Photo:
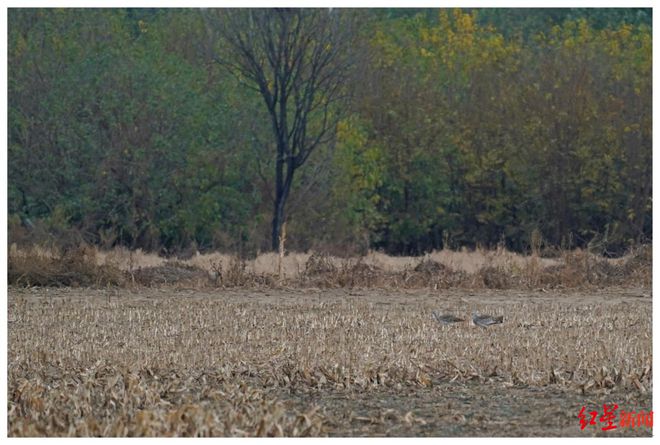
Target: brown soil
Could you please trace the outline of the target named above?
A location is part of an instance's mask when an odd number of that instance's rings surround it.
[[[293,410],[315,405],[320,406],[329,436],[359,436],[472,437],[476,436],[529,437],[559,436],[564,437],[650,437],[652,429],[644,426],[603,431],[605,424],[596,420],[597,425],[587,425],[585,429],[581,430],[578,415],[583,405],[587,407],[586,412],[597,410],[600,416],[603,412],[603,404],[617,403],[620,409],[650,412],[652,408],[652,397],[650,393],[615,391],[586,395],[576,391],[568,391],[555,388],[538,388],[526,386],[512,387],[496,383],[438,383],[431,388],[406,388],[399,390],[372,391],[365,393],[353,391],[318,391],[307,394],[283,393],[279,395]]]

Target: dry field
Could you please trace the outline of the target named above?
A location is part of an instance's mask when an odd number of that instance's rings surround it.
[[[649,287],[562,291],[463,289],[278,289],[66,288],[8,288],[8,432],[10,436],[564,436],[650,436],[651,428],[641,427],[601,431],[601,423],[581,430],[577,414],[582,406],[602,412],[604,404],[618,403],[619,410],[652,410],[651,292]],[[468,317],[474,310],[504,316],[504,324],[484,329],[465,323],[442,327],[430,317],[434,309]]]

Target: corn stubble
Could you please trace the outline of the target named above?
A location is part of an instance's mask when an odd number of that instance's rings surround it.
[[[461,323],[442,327],[430,316],[432,305],[389,304],[349,297],[329,301],[302,299],[279,304],[226,298],[219,294],[187,298],[150,295],[109,299],[93,297],[76,301],[65,298],[32,298],[10,290],[8,360],[8,431],[10,436],[321,436],[327,434],[327,411],[313,403],[298,411],[277,398],[277,391],[317,394],[333,391],[361,392],[431,387],[441,382],[470,382],[507,388],[520,387],[552,387],[583,394],[612,390],[651,391],[651,305],[622,303],[594,304],[572,304],[565,302],[517,302],[502,306],[477,305],[476,310],[504,317],[504,324],[484,329]],[[414,423],[413,413],[402,414],[397,421]]]

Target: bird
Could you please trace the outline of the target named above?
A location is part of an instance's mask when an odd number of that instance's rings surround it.
[[[450,314],[446,315],[441,315],[439,314],[435,311],[433,311],[432,314],[436,321],[440,322],[439,323],[447,325],[453,323],[461,322],[466,321],[463,319]]]
[[[485,328],[491,325],[503,323],[503,316],[497,316],[497,317],[486,315],[479,315],[475,310],[472,316],[472,320],[474,324],[479,326]]]

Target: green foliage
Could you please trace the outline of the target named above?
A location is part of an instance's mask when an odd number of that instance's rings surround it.
[[[344,87],[354,93],[351,108],[343,109],[336,140],[311,157],[293,183],[289,237],[292,248],[357,245],[401,253],[419,253],[433,248],[504,244],[516,250],[527,250],[531,238],[542,236],[548,245],[599,246],[603,252],[623,252],[629,245],[651,239],[651,26],[649,9],[370,10],[361,33],[358,70]],[[189,245],[254,252],[268,246],[273,190],[272,130],[260,96],[209,60],[209,40],[200,11],[148,9],[10,9],[8,37],[9,213],[42,221],[55,229],[76,228],[89,241],[109,246],[179,249]]]
[[[13,117],[10,127],[10,194],[26,197],[23,203],[14,202],[12,211],[21,211],[43,218],[55,211],[63,212],[69,223],[92,235],[92,241],[150,248],[185,245],[194,240],[201,244],[213,244],[218,232],[240,232],[247,216],[258,201],[245,202],[241,197],[252,192],[250,181],[236,169],[249,170],[250,156],[230,150],[238,138],[228,135],[234,123],[228,109],[226,88],[237,88],[229,82],[209,85],[212,74],[193,52],[185,53],[185,40],[199,37],[187,29],[200,29],[200,22],[190,13],[174,17],[161,14],[151,22],[132,18],[123,10],[95,10],[90,13],[73,10],[12,10],[10,37],[11,56],[10,107]]]
[[[492,25],[507,37],[515,37],[520,36],[528,39],[556,25],[561,26],[568,21],[586,20],[591,28],[598,30],[609,28],[616,28],[623,24],[651,26],[652,18],[652,10],[648,8],[487,8],[478,10],[479,24]]]
[[[503,239],[510,248],[525,249],[533,231],[539,230],[550,244],[558,245],[574,238],[580,245],[609,230],[607,248],[618,252],[650,235],[650,60],[650,29],[644,25],[622,24],[614,28],[594,29],[587,20],[566,21],[536,34],[532,43],[523,44],[517,39],[507,39],[491,25],[480,25],[478,12],[440,11],[435,21],[422,14],[377,27],[372,42],[376,69],[369,71],[356,111],[373,126],[367,143],[384,147],[384,178],[378,209],[384,222],[379,245],[392,252],[416,252],[451,245],[495,245]]]

